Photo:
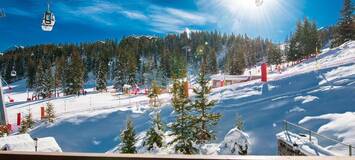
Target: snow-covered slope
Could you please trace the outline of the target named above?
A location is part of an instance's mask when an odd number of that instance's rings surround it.
[[[350,133],[355,133],[354,128],[348,124],[345,127],[343,123],[331,123],[334,121],[339,122],[336,118],[322,117],[327,114],[355,116],[349,112],[355,112],[355,73],[355,42],[353,41],[334,49],[328,49],[316,58],[309,59],[300,64],[286,68],[283,73],[270,73],[268,83],[262,83],[257,80],[214,89],[211,98],[217,99],[218,103],[212,111],[221,113],[223,117],[215,128],[217,139],[212,143],[219,144],[225,139],[225,135],[235,127],[236,116],[241,115],[245,122],[245,131],[249,136],[249,154],[255,154],[272,155],[277,153],[275,135],[281,131],[283,125],[281,121],[286,120],[295,123],[301,122],[308,128],[326,134],[346,143],[350,143],[355,146],[355,141]],[[96,152],[105,152],[114,149],[120,141],[119,134],[125,125],[126,117],[132,117],[138,136],[150,127],[150,118],[149,114],[153,111],[146,106],[146,96],[119,97],[110,93],[96,93],[88,88],[88,95],[77,97],[65,97],[49,100],[55,104],[58,115],[58,121],[53,125],[41,124],[29,133],[34,137],[54,136],[64,151]],[[44,105],[46,101],[25,102],[27,95],[24,87],[24,82],[19,82],[14,85],[14,92],[8,94],[16,99],[16,103],[8,105],[9,121],[15,123],[17,112],[27,113],[29,107],[34,114],[35,118],[39,118],[39,107]],[[161,107],[162,120],[166,123],[173,121],[171,105],[167,104]],[[332,124],[329,130],[319,129],[322,125]],[[170,95],[164,94],[159,98],[165,101],[169,100]],[[309,116],[315,117],[300,121],[305,117]],[[329,144],[329,148],[337,146]],[[339,152],[344,152],[340,147]]]

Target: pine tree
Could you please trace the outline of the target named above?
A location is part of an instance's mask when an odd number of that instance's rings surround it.
[[[99,91],[103,91],[103,90],[105,91],[106,90],[107,82],[107,71],[108,67],[106,61],[105,62],[104,58],[100,58],[98,63],[99,63],[96,76],[96,89]]]
[[[35,77],[35,81],[34,85],[35,91],[36,94],[42,96],[44,95],[44,81],[43,74],[44,76],[44,71],[42,63],[42,61],[39,61],[37,67]]]
[[[176,55],[172,57],[171,62],[172,60],[171,65],[171,72],[172,72],[171,74],[172,78],[179,79],[179,78],[183,78],[187,76],[187,72],[186,67],[187,64],[184,64],[187,62],[181,57],[183,56],[180,56]]]
[[[209,65],[208,64],[209,68],[209,72],[207,73],[212,74],[217,74],[218,70],[217,61],[217,57],[216,53],[217,54],[215,49],[209,49],[210,53],[209,55],[210,55],[208,60],[209,62],[208,61]]]
[[[129,55],[128,56],[128,64],[127,62],[128,66],[127,65],[128,69],[128,78],[127,83],[132,86],[136,84],[136,80],[137,64],[137,59],[135,58],[138,58],[133,56],[135,55],[131,54]]]
[[[35,90],[36,94],[41,96],[44,98],[50,97],[52,89],[53,89],[53,80],[50,68],[44,68],[42,61],[39,61],[38,66],[36,71],[35,82]]]
[[[48,102],[47,105],[45,112],[46,112],[46,116],[45,117],[46,121],[48,121],[48,123],[53,123],[55,118],[55,116],[54,107],[52,103]]]
[[[143,145],[144,146],[146,146],[149,151],[156,149],[154,148],[156,147],[161,148],[163,144],[163,140],[164,132],[163,124],[161,121],[159,113],[155,113],[155,114],[152,125],[148,132],[146,134],[147,139],[146,140]]]
[[[22,119],[21,122],[21,126],[19,130],[20,134],[21,132],[22,134],[27,132],[29,128],[28,127],[26,120],[27,119]]]
[[[290,40],[288,47],[287,58],[288,61],[294,61],[298,60],[298,56],[297,55],[299,51],[298,52],[297,45],[297,41],[295,37],[292,37]]]
[[[197,80],[198,87],[194,87],[193,91],[196,95],[195,100],[192,105],[193,109],[196,114],[193,119],[194,126],[196,129],[195,138],[197,139],[197,143],[202,144],[206,143],[216,138],[211,128],[212,127],[216,125],[221,117],[220,113],[215,113],[211,112],[211,110],[217,101],[213,100],[209,101],[208,95],[212,92],[211,91],[212,87],[208,85],[209,81],[206,79],[204,71],[201,71]]]
[[[341,16],[338,22],[337,32],[332,43],[332,47],[335,47],[340,45],[347,41],[355,39],[355,30],[354,28],[355,24],[354,20],[354,16],[353,11],[354,13],[354,7],[352,2],[350,1],[352,0],[344,0],[343,7],[343,8],[341,11]]]
[[[303,25],[301,21],[300,20],[297,24],[296,32],[295,32],[293,36],[295,36],[291,39],[291,43],[295,44],[294,45],[292,49],[290,44],[290,51],[293,51],[289,54],[292,54],[295,59],[295,61],[298,60],[302,59],[304,51],[304,47],[302,41],[301,43],[303,36],[304,38],[303,31]]]
[[[32,116],[32,114],[29,110],[29,112],[25,118],[26,123],[28,128],[32,128],[33,127],[35,123]]]
[[[173,96],[172,101],[172,105],[174,110],[175,116],[175,120],[170,127],[173,133],[169,136],[174,136],[175,138],[168,144],[174,145],[175,149],[175,152],[186,154],[192,154],[197,153],[197,149],[194,146],[194,139],[193,135],[194,131],[192,127],[192,115],[190,115],[191,110],[191,106],[189,105],[189,101],[188,97],[186,97],[183,85],[183,83],[178,81],[179,80],[174,80],[174,82],[172,92]]]
[[[54,83],[55,87],[56,91],[55,89],[55,95],[57,91],[57,88],[62,87],[63,81],[64,77],[63,79],[65,60],[64,56],[62,56],[56,60],[55,71]]]
[[[54,82],[52,73],[50,68],[48,68],[44,70],[44,73],[42,77],[43,79],[43,90],[44,88],[43,93],[43,97],[46,98],[51,96],[53,88],[54,88]]]
[[[114,87],[117,91],[122,92],[123,90],[123,85],[127,83],[126,80],[126,75],[125,68],[124,64],[125,65],[122,58],[121,59],[117,59],[119,60],[117,61],[114,74],[115,74],[114,79]]]
[[[307,18],[304,18],[303,25],[303,29],[301,35],[302,35],[300,41],[301,46],[302,44],[303,51],[300,53],[302,54],[301,58],[303,58],[309,55],[313,52],[313,47],[311,41],[312,37],[311,36],[311,24]]]
[[[312,47],[310,48],[312,48],[310,54],[316,54],[321,47],[320,36],[320,32],[319,32],[316,24],[315,21],[312,21],[311,23],[310,32],[310,36],[311,38],[310,43]]]
[[[65,93],[68,94],[78,94],[82,88],[82,87],[84,83],[84,66],[79,53],[77,50],[78,49],[73,49],[72,52],[70,61],[68,61],[68,64],[66,68],[65,69]]]
[[[158,107],[159,105],[159,101],[158,97],[160,94],[161,93],[160,88],[157,84],[158,83],[154,80],[153,79],[151,87],[149,91],[148,96],[150,98],[150,102],[149,100],[151,106],[154,107]]]
[[[269,48],[268,57],[268,63],[271,64],[281,64],[282,60],[282,58],[281,51],[279,47],[276,47],[271,44]]]
[[[28,62],[27,71],[27,88],[34,88],[36,81],[36,66],[32,59],[33,58],[29,58]]]
[[[35,123],[33,120],[32,115],[32,114],[29,110],[28,114],[23,118],[25,119],[22,119],[21,124],[20,133],[26,133],[29,129],[33,127]]]
[[[317,27],[314,21],[312,22],[305,18],[303,22],[299,21],[297,24],[296,32],[293,34],[290,40],[289,49],[287,55],[287,59],[290,61],[297,61],[316,53],[317,49],[319,49],[320,48],[319,35]]]
[[[228,61],[227,68],[230,74],[233,75],[239,75],[243,73],[245,69],[245,59],[243,51],[243,48],[240,46],[234,46],[229,49],[229,51],[230,57],[228,57]]]
[[[129,119],[127,120],[126,129],[122,131],[120,137],[121,135],[121,140],[120,147],[121,145],[120,152],[123,153],[137,153],[135,145],[136,141],[134,128],[133,127],[133,123],[131,119]]]

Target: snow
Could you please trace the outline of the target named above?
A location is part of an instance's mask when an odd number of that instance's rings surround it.
[[[287,143],[291,146],[292,146],[296,147],[293,149],[297,149],[308,156],[335,156],[338,154],[333,153],[322,147],[318,145],[317,141],[318,141],[315,137],[311,137],[312,141],[313,142],[309,142],[309,136],[307,135],[301,135],[286,131],[282,131],[284,132],[281,132],[276,135],[277,139],[281,140]]]
[[[0,148],[3,149],[4,149],[4,147],[8,148],[9,150],[16,151],[34,151],[34,142],[30,135],[28,134],[23,134],[21,135],[12,136],[2,137],[0,139]]]
[[[344,113],[335,113],[325,114],[318,116],[308,116],[299,121],[300,124],[311,123],[318,123],[319,120],[326,120],[326,122],[322,124],[319,128],[317,132],[318,133],[322,135],[326,135],[333,138],[340,140],[342,140],[342,143],[349,144],[350,144],[355,147],[355,116],[355,112],[346,112]],[[327,147],[328,150],[339,153],[340,154],[348,154],[348,150],[347,152],[348,147],[344,145],[337,143]]]
[[[241,131],[237,128],[234,128],[228,132],[219,146],[219,150],[218,152],[219,154],[234,155],[238,155],[239,148],[248,149],[249,144],[250,146],[249,138],[248,134],[245,133]]]
[[[319,85],[321,85],[327,83],[329,81],[333,81],[333,80],[345,77],[350,76],[355,74],[355,65],[351,65],[351,66],[340,67],[330,71],[330,72],[325,73],[324,75],[325,79],[320,82],[319,81]]]
[[[3,137],[0,138],[0,149],[2,149],[7,148],[8,150],[15,151],[35,151],[35,145],[36,143],[29,134],[21,134],[19,135],[15,135]],[[42,138],[38,138],[37,147],[37,151],[42,152],[62,152],[61,148],[59,146],[56,141],[53,137],[46,137]]]
[[[306,96],[298,96],[293,99],[296,101],[302,101],[302,104],[311,102],[317,99],[319,99],[319,98],[315,96],[308,95]]]
[[[295,107],[291,109],[290,108],[289,112],[305,112],[306,110],[300,107]]]
[[[56,141],[53,137],[46,137],[42,138],[38,138],[38,143],[37,147],[38,146],[37,150],[40,152],[62,152],[61,148],[60,147]]]
[[[285,119],[295,124],[304,118],[330,114],[335,115],[340,113],[355,112],[355,88],[355,75],[352,71],[355,66],[355,41],[351,41],[337,48],[324,50],[318,57],[306,60],[302,63],[283,69],[282,73],[271,72],[268,76],[268,83],[261,83],[260,79],[213,89],[210,98],[218,101],[213,111],[223,115],[217,126],[213,128],[216,134],[216,140],[205,146],[201,146],[201,150],[206,154],[217,154],[218,145],[222,143],[229,131],[235,127],[236,116],[242,115],[245,125],[245,131],[249,136],[249,154],[266,155],[273,155],[277,153],[275,135],[279,133]],[[128,116],[132,118],[137,135],[143,137],[145,132],[150,126],[151,113],[155,111],[148,106],[149,100],[146,95],[119,95],[115,93],[97,93],[93,88],[92,84],[87,84],[85,89],[89,92],[84,96],[63,96],[46,100],[26,101],[27,95],[24,80],[11,84],[14,91],[10,92],[6,89],[6,96],[14,97],[15,103],[7,103],[8,118],[11,124],[16,124],[16,114],[20,112],[25,116],[30,108],[37,123],[37,127],[30,132],[31,137],[54,137],[63,151],[80,152],[104,152],[117,150],[117,146],[120,142],[119,134],[125,126],[125,121]],[[322,128],[322,133],[344,142],[353,143],[351,137],[354,137],[355,130],[352,126],[349,119],[344,118],[347,123],[341,123],[336,120],[328,118],[313,119],[303,123],[308,129],[317,130],[326,122],[331,125]],[[40,107],[45,105],[49,101],[54,104],[57,118],[55,124],[40,123]],[[167,94],[161,94],[158,99],[164,104],[160,107],[162,121],[167,124],[172,122],[174,113],[169,101],[171,97]],[[344,148],[333,146],[328,149],[337,148],[337,153],[344,153],[348,151]],[[166,150],[156,152],[173,153],[172,148],[167,145]],[[253,75],[258,75],[259,66],[251,69]],[[169,142],[172,137],[167,136],[165,141]],[[319,144],[323,145],[323,140],[319,139]],[[320,83],[326,79],[327,83]],[[327,127],[332,130],[328,132]],[[250,72],[246,72],[247,77]],[[112,90],[112,85],[108,90]]]

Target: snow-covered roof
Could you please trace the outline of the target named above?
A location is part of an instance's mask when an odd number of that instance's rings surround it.
[[[0,138],[0,149],[2,150],[21,151],[29,151],[34,152],[35,150],[35,142],[29,134],[22,134],[18,135],[15,135],[3,137]],[[62,152],[61,148],[59,146],[56,141],[53,137],[46,137],[44,138],[38,138],[37,151],[42,152]]]
[[[0,138],[0,149],[4,151],[6,147],[6,150],[17,151],[34,151],[34,145],[35,145],[34,141],[29,134],[22,134],[20,135],[8,136]]]
[[[297,149],[301,151],[303,153],[309,156],[336,156],[336,154],[326,149],[319,145],[318,146],[318,142],[317,138],[312,136],[311,138],[312,142],[309,141],[309,136],[307,135],[301,135],[293,133],[289,131],[285,131],[278,133],[276,136],[278,140],[281,140],[287,143],[292,146],[294,146],[294,144],[297,144]]]

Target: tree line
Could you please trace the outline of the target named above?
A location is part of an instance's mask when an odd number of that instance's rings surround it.
[[[354,19],[355,17],[353,13],[354,11],[354,4],[352,4],[351,0],[343,0],[343,7],[340,13],[339,19],[336,25],[325,28],[318,28],[315,21],[311,21],[305,17],[303,21],[298,21],[295,32],[291,34],[289,38],[287,38],[286,42],[287,46],[286,51],[287,61],[299,61],[303,59],[308,57],[313,56],[319,53],[321,48],[328,47],[336,47],[344,43],[355,39],[355,24]]]
[[[121,90],[124,84],[143,84],[149,86],[154,81],[161,86],[165,86],[175,78],[185,77],[187,73],[187,65],[192,70],[198,70],[198,66],[204,59],[208,63],[206,70],[206,74],[216,74],[220,70],[224,71],[229,74],[242,74],[245,68],[253,66],[266,57],[271,48],[278,47],[269,40],[260,38],[251,38],[245,35],[229,35],[216,32],[198,31],[200,32],[191,32],[189,36],[185,33],[168,35],[164,37],[136,36],[123,37],[119,42],[115,40],[108,40],[91,43],[69,44],[51,44],[39,45],[21,48],[16,48],[6,51],[0,58],[0,70],[1,74],[6,81],[10,82],[22,79],[26,79],[28,88],[33,90],[37,95],[45,98],[52,96],[61,91],[67,94],[78,94],[82,89],[86,81],[95,79],[96,83],[96,90],[105,90],[110,79],[116,89]],[[12,70],[17,72],[16,78],[11,76]]]

